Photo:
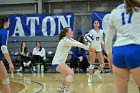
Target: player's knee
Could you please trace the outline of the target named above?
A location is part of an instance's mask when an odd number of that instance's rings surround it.
[[[5,79],[9,77],[7,73],[1,73],[1,79]]]
[[[95,66],[96,65],[90,64],[89,69],[92,69],[93,70]]]
[[[9,77],[5,78],[7,79],[2,79],[2,84],[9,84]]]
[[[138,80],[137,85],[140,89],[140,82]]]
[[[66,81],[71,82],[73,82],[73,79],[74,77],[70,75],[69,74],[66,78]]]
[[[105,67],[105,63],[101,63],[100,66],[100,67],[104,68]]]

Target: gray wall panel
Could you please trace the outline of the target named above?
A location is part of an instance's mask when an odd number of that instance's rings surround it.
[[[35,4],[21,4],[19,5],[0,5],[0,14],[35,14],[36,12],[35,8]]]
[[[44,47],[56,47],[58,43],[56,42],[41,42],[43,48]],[[20,42],[18,43],[8,43],[8,46],[11,48],[19,48],[21,43]],[[24,42],[26,43],[28,47],[35,47],[36,42]]]
[[[37,0],[0,0],[0,4],[3,4],[1,5],[6,4],[22,4],[33,3],[37,3]]]
[[[37,41],[41,41],[42,46],[47,50],[51,50],[55,51],[56,48],[58,43],[58,37],[56,36],[52,37],[54,36],[41,37],[37,36],[38,37],[10,37],[8,40],[8,45],[9,51],[14,51],[12,50],[17,51],[21,48],[20,47],[21,42],[26,42],[27,45],[29,49],[29,51],[32,51],[35,46],[36,42]]]

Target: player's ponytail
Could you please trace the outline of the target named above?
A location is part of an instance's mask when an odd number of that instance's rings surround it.
[[[60,33],[59,36],[59,40],[58,38],[59,41],[64,37],[66,36],[66,32],[70,31],[69,30],[69,27],[65,27]]]
[[[138,0],[124,0],[126,5],[126,12],[129,13],[133,13],[133,10],[137,11],[138,9],[135,7],[140,7],[140,1]]]

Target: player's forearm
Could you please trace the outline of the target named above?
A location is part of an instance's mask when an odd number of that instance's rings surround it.
[[[82,48],[86,50],[89,50],[89,46],[87,45],[85,45],[79,42],[73,42],[72,41],[71,46],[78,47]]]
[[[12,64],[11,57],[10,59],[9,52],[5,53],[4,52],[4,56],[8,63],[11,64]]]
[[[107,54],[111,54],[112,52],[112,44],[113,38],[115,34],[115,30],[111,27],[108,27],[106,33],[105,44],[106,52]]]
[[[77,41],[73,39],[68,39],[70,40],[66,40],[68,41],[64,44],[68,46],[78,47],[82,48],[86,50],[89,50],[89,46],[85,45],[84,44]]]
[[[79,42],[74,42],[72,45],[72,46],[77,47],[84,48],[82,49],[89,50],[89,46],[87,45],[85,45]]]
[[[105,48],[106,46],[106,52],[107,54],[111,54],[112,52],[112,44],[113,43],[109,42],[104,43],[106,44]]]
[[[108,62],[112,63],[112,54],[107,54]]]

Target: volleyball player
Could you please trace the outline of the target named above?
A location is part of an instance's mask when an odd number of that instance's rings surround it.
[[[52,62],[52,66],[54,67],[56,71],[61,73],[64,77],[65,75],[65,79],[62,83],[62,87],[61,85],[57,90],[62,93],[68,93],[68,89],[70,85],[70,84],[73,80],[74,74],[73,70],[65,63],[68,55],[69,50],[70,52],[71,47],[75,46],[78,47],[83,48],[87,50],[94,51],[94,49],[89,47],[90,46],[87,46],[77,41],[72,38],[73,36],[73,32],[71,28],[69,27],[65,27],[60,33],[59,37],[59,41],[56,51],[55,55]]]
[[[13,65],[10,57],[9,54],[7,47],[7,41],[9,33],[7,33],[9,32],[5,29],[9,27],[10,22],[8,21],[10,21],[8,17],[6,16],[0,16],[0,49],[1,47],[0,52],[0,77],[2,80],[2,90],[3,92],[1,93],[11,93],[11,89],[9,83],[9,77],[6,69],[3,63],[2,58],[3,60],[3,55],[4,55],[9,65],[9,71],[14,71],[14,66]]]
[[[124,0],[125,4],[120,5],[112,11],[109,20],[109,26],[106,33],[105,46],[106,44],[106,50],[108,57],[108,61],[110,62],[110,66],[113,70],[114,74],[115,88],[115,93],[128,93],[128,84],[130,75],[131,73],[133,77],[139,89],[140,89],[140,1],[138,0]],[[117,37],[115,42],[113,46],[113,59],[112,58],[112,43],[113,37],[115,34],[116,32],[117,36]],[[113,61],[113,65],[112,66],[112,61]]]
[[[89,74],[88,81],[89,83],[92,82],[92,78],[93,72],[95,66],[94,62],[95,64],[95,61],[96,55],[99,62],[100,62],[100,66],[99,66],[97,71],[95,71],[95,73],[100,80],[102,79],[101,75],[100,74],[103,69],[105,65],[104,62],[104,58],[102,52],[102,46],[105,50],[103,38],[103,30],[99,29],[99,25],[100,25],[98,20],[95,20],[93,24],[93,27],[95,27],[88,32],[93,35],[94,39],[92,43],[89,45],[94,48],[95,48],[95,52],[89,52],[90,54],[90,61]]]

